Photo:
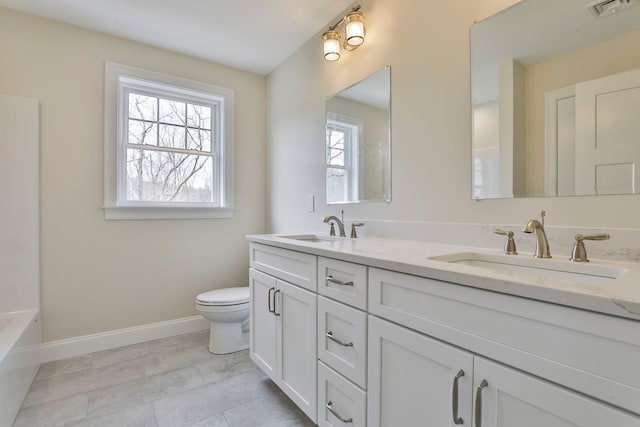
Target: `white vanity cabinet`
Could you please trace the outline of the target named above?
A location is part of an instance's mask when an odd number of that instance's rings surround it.
[[[638,322],[462,286],[385,270],[369,268],[369,312],[402,325],[397,326],[369,315],[369,420],[371,426],[393,426],[392,419],[409,409],[398,407],[407,399],[422,401],[417,392],[428,401],[439,398],[438,408],[444,408],[447,399],[452,402],[452,378],[457,368],[466,372],[459,380],[459,390],[468,386],[473,377],[473,398],[477,399],[479,387],[486,381],[480,392],[482,404],[474,412],[474,425],[480,426],[631,426],[640,427],[640,416],[628,414],[615,406],[640,414],[640,339],[637,335]],[[438,361],[441,376],[415,378],[430,369],[430,359],[435,359],[442,346],[450,350],[444,362]],[[464,420],[470,415],[472,394],[466,389],[460,396],[458,410]],[[461,351],[472,357],[473,371],[448,362]],[[402,384],[414,381],[403,396]],[[454,425],[451,415],[446,424],[438,418],[440,425]],[[527,421],[516,418],[519,413],[527,414]],[[431,383],[438,383],[438,391],[431,390]],[[424,413],[431,405],[422,402]],[[400,380],[393,375],[406,375],[406,379]],[[427,415],[442,418],[443,413]],[[396,389],[392,393],[388,387],[392,384]],[[424,382],[424,391],[417,388]]]
[[[250,288],[251,298],[250,321],[250,357],[287,395],[311,420],[316,421],[317,381],[316,321],[317,313],[316,294],[277,277],[297,277],[305,286],[312,287],[315,282],[315,257],[270,247],[253,247],[260,255],[260,260],[266,263],[254,262],[256,258],[252,255],[252,265],[269,271],[279,276],[273,276],[255,268],[250,269]],[[313,279],[306,280],[304,272],[313,272]],[[289,264],[295,267],[287,270]]]
[[[623,411],[560,386],[452,346],[386,321],[369,317],[369,360],[368,427],[429,425],[438,426],[465,425],[479,427],[605,427],[640,427],[640,419]]]
[[[396,261],[384,269],[360,247],[357,256],[350,252],[341,260],[341,252],[317,251],[300,246],[299,251],[251,243],[251,358],[320,426],[394,427],[399,426],[544,427],[640,427],[640,321],[432,279],[430,270],[407,274],[412,268]]]

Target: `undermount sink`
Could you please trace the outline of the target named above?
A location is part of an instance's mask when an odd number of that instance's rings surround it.
[[[343,238],[334,236],[330,236],[310,234],[306,234],[304,235],[282,235],[277,237],[288,239],[291,239],[300,241],[318,243],[326,242],[343,241],[348,240],[347,238]]]
[[[582,263],[576,263],[559,259],[541,259],[520,255],[507,255],[472,252],[461,252],[428,258],[433,260],[472,266],[507,274],[512,277],[545,279],[550,278],[578,283],[601,284],[612,284],[629,271],[627,269],[601,265]]]

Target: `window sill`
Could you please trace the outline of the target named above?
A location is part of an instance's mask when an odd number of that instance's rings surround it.
[[[175,219],[211,219],[232,218],[234,208],[230,207],[178,207],[174,206],[170,207],[146,206],[104,206],[105,220],[139,220],[143,219],[150,220]]]

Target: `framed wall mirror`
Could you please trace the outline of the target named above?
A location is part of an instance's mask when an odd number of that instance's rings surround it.
[[[326,198],[327,204],[373,202],[391,202],[391,139],[390,135],[391,117],[391,109],[390,66],[381,70],[330,97],[326,101],[326,137],[325,142]]]
[[[472,131],[472,197],[476,199],[638,193],[640,189],[640,37],[640,0],[631,0],[524,0],[503,11],[471,27]]]

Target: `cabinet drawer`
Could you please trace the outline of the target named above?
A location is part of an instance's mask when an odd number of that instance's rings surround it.
[[[270,246],[252,243],[250,246],[250,266],[253,268],[302,287],[315,292],[317,289],[317,257],[312,255]]]
[[[363,310],[366,310],[367,298],[367,266],[326,258],[318,257],[318,292],[321,294]]]
[[[640,410],[640,322],[557,305],[380,269],[369,268],[369,312],[405,326],[536,375],[639,414]]]
[[[323,427],[329,427],[347,425],[358,427],[366,427],[366,393],[321,362],[318,362],[318,426]]]
[[[366,389],[366,369],[367,333],[366,329],[367,319],[366,313],[320,296],[318,300],[318,358],[361,387]]]

